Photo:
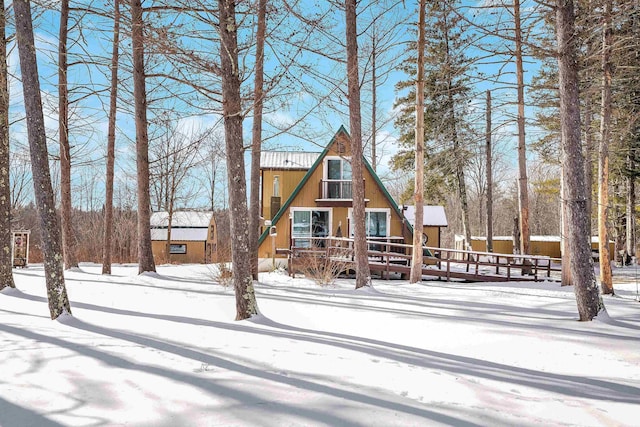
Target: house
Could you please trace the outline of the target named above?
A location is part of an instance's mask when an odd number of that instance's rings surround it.
[[[448,223],[445,211],[443,206],[423,205],[423,245],[431,247],[441,247],[441,227],[448,227]],[[405,217],[415,229],[415,206],[411,205],[403,205],[402,210]]]
[[[259,258],[268,260],[286,257],[277,250],[297,246],[314,245],[313,237],[348,237],[353,235],[352,219],[352,181],[350,157],[350,138],[344,127],[340,128],[322,152],[276,152],[262,151],[261,156],[261,191],[262,209],[261,214],[267,225],[260,236],[258,254]],[[366,233],[369,239],[411,244],[412,227],[405,218],[402,211],[392,198],[368,162],[364,159]]]
[[[173,213],[171,224],[171,240],[167,242],[169,217],[168,212],[154,212],[151,217],[151,230],[152,250],[156,263],[170,262],[179,263],[210,263],[215,261],[217,246],[217,233],[213,211],[178,211]]]

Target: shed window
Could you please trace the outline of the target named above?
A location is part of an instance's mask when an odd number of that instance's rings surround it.
[[[171,244],[170,247],[170,254],[186,254],[187,252],[187,248],[186,244]]]

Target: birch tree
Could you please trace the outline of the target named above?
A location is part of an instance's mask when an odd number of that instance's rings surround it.
[[[29,0],[15,0],[13,4],[15,13],[17,39],[22,79],[24,102],[27,121],[27,128],[30,151],[34,189],[42,236],[45,277],[51,319],[55,319],[65,313],[71,314],[70,306],[64,281],[62,259],[62,247],[59,224],[55,209],[54,197],[48,160],[47,144],[35,47],[30,4]]]

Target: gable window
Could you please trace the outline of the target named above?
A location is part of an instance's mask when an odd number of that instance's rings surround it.
[[[292,208],[292,231],[291,235],[293,240],[292,246],[307,248],[312,247],[323,247],[327,244],[324,239],[329,236],[330,224],[330,209],[320,210],[300,208]],[[311,239],[315,237],[319,239]]]
[[[325,179],[325,198],[334,199],[352,199],[352,176],[351,163],[346,159],[338,157],[334,158],[329,158],[326,160]]]

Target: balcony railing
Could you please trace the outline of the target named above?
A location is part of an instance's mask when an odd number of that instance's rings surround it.
[[[320,183],[320,199],[352,199],[352,180],[322,180]]]

